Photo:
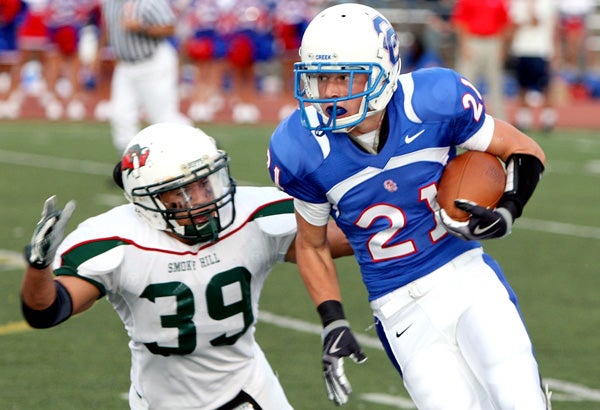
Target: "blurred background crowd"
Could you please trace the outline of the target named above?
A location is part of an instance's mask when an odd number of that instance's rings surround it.
[[[373,0],[360,2],[378,8],[396,27],[403,52],[403,72],[431,66],[443,66],[457,69],[477,84],[487,97],[490,111],[524,129],[536,126],[550,131],[557,122],[556,107],[576,101],[600,101],[600,0]],[[302,33],[309,21],[321,10],[342,1],[311,0],[168,0],[176,19],[173,35],[168,40],[177,53],[179,69],[178,90],[182,114],[194,122],[221,120],[248,123],[280,119],[294,109],[292,65],[297,59]],[[103,41],[103,3],[122,0],[0,0],[0,119],[40,117],[55,120],[108,120],[111,112],[110,86],[116,58],[111,44]],[[146,0],[129,0],[133,3]]]

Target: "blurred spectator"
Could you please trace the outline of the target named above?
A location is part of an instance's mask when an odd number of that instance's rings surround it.
[[[595,10],[595,4],[594,0],[557,0],[558,5],[559,17],[560,54],[563,68],[576,74],[579,78],[583,77],[587,68],[587,59],[585,47],[585,43],[588,34],[586,18]]]
[[[52,118],[62,115],[62,112],[49,111],[46,97],[47,95],[47,86],[42,68],[47,63],[49,40],[47,28],[45,22],[44,23],[47,0],[24,0],[26,7],[21,23],[18,27],[17,32],[17,40],[20,62],[21,78],[20,89],[16,91],[14,99],[20,108],[26,94],[40,98],[40,103],[46,111],[46,115]]]
[[[25,12],[25,4],[19,0],[0,0],[0,118],[16,118],[19,113],[21,96],[19,95],[21,62],[17,42],[17,29],[20,24]]]
[[[296,108],[298,104],[294,97],[294,65],[299,59],[298,50],[299,50],[302,37],[307,26],[314,16],[314,4],[301,0],[281,0],[276,3],[273,12],[273,21],[279,70],[280,88],[282,95],[286,101],[279,109],[278,117],[282,119],[286,117]]]
[[[303,34],[308,24],[313,17],[311,13],[312,9],[306,1],[300,0],[283,0],[277,2],[273,11],[274,30],[277,49],[281,67],[282,91],[293,97],[294,86],[293,64],[299,60],[298,52]]]
[[[506,0],[457,0],[453,12],[452,21],[457,33],[457,51],[456,70],[468,79],[478,85],[481,78],[485,79],[485,87],[480,87],[486,90],[491,113],[497,118],[506,119],[503,94],[503,70],[506,54],[506,44],[509,25],[508,5]]]
[[[426,4],[430,12],[426,26],[423,35],[423,41],[428,49],[440,56],[445,66],[454,66],[455,52],[455,45],[454,30],[450,20],[451,18],[454,5],[454,0],[427,0]]]
[[[47,28],[45,22],[45,13],[48,0],[23,0],[26,6],[24,15],[22,21],[17,30],[18,46],[24,61],[28,61],[34,58],[40,61],[43,61],[44,54],[47,49],[49,42]]]
[[[98,90],[100,79],[98,74],[96,64],[98,59],[99,43],[99,38],[101,27],[101,0],[99,0],[93,9],[86,24],[79,30],[79,39],[77,52],[80,67],[79,78],[80,85],[86,92],[94,90]]]
[[[539,123],[544,130],[549,131],[556,125],[557,116],[549,90],[553,73],[553,60],[555,56],[555,45],[557,41],[557,10],[555,0],[511,0],[510,14],[514,24],[514,33],[512,37],[511,55],[514,59],[514,68],[519,87],[515,120],[515,125],[522,130],[528,130],[535,124],[532,107],[532,92],[538,93],[542,99],[542,109],[540,113]]]
[[[189,74],[189,64],[184,67],[186,76],[192,77],[193,84],[190,99],[189,116],[196,121],[210,121],[218,111],[224,107],[226,96],[231,105],[233,121],[239,123],[256,123],[260,118],[260,112],[256,104],[258,96],[258,65],[273,60],[275,49],[269,0],[171,0],[180,17],[181,24],[178,33],[182,58],[185,63],[193,64],[195,71]]]
[[[192,123],[179,110],[179,61],[177,53],[169,38],[175,34],[175,16],[167,0],[104,0],[102,7],[102,15],[103,27],[100,48],[108,41],[116,61],[111,84],[111,100],[110,119],[114,146],[121,152],[141,128],[142,117],[149,123],[170,122]]]
[[[274,56],[274,40],[272,30],[272,22],[267,0],[246,0],[224,1],[219,2],[223,7],[223,13],[218,25],[220,30],[227,42],[226,60],[228,77],[230,84],[232,103],[232,120],[237,123],[257,123],[260,118],[260,110],[256,104],[258,97],[258,80],[257,71],[258,65],[271,60]]]
[[[422,68],[443,66],[443,64],[439,55],[433,50],[427,47],[421,34],[417,34],[408,48],[402,57],[402,64],[401,69],[402,73],[411,72]]]
[[[79,92],[81,83],[79,78],[80,68],[78,55],[79,31],[88,20],[92,11],[97,5],[97,0],[25,0],[26,8],[17,32],[19,57],[20,89],[13,92],[11,99],[20,105],[24,98],[24,94],[32,95],[38,98],[47,118],[58,119],[63,116],[65,106],[59,101],[68,102],[67,112],[72,119],[82,119],[85,114],[85,107],[79,99],[71,100],[74,96],[80,98]]]
[[[177,35],[184,74],[191,86],[189,92],[190,106],[187,114],[193,121],[211,121],[214,117],[224,106],[224,98],[222,94],[224,67],[224,59],[226,55],[226,41],[216,28],[221,15],[221,9],[217,0],[175,0],[173,5],[179,20]]]
[[[66,106],[66,113],[69,119],[82,119],[86,114],[84,105],[83,84],[81,76],[82,66],[79,56],[79,43],[81,32],[84,26],[89,23],[98,7],[100,0],[52,0],[47,5],[45,13],[45,23],[48,30],[49,46],[46,52],[48,56],[44,69],[47,86],[49,93],[48,98],[53,99],[47,102],[47,106],[61,104],[61,111],[63,106]]]

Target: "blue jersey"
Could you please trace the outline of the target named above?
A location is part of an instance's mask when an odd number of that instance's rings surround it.
[[[465,241],[447,233],[435,218],[437,185],[446,163],[456,155],[456,148],[475,135],[490,133],[493,128],[483,127],[486,117],[482,98],[476,88],[453,70],[439,68],[432,68],[401,75],[398,88],[387,107],[388,137],[378,155],[369,154],[358,148],[346,133],[326,133],[318,135],[302,126],[300,111],[296,111],[280,124],[271,137],[269,149],[269,171],[274,182],[289,194],[304,201],[317,204],[330,203],[332,216],[348,238],[354,250],[371,301],[435,270],[463,252],[482,245],[474,241]]]

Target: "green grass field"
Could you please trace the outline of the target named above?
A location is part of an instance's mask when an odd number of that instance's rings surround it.
[[[78,206],[69,229],[84,219],[125,201],[122,194],[111,182],[112,167],[118,156],[111,143],[107,124],[83,123],[2,122],[0,126],[0,210],[0,354],[0,410],[55,409],[127,409],[125,396],[129,386],[129,357],[126,335],[116,314],[105,300],[101,300],[89,311],[54,329],[33,331],[23,323],[20,312],[19,289],[22,273],[21,249],[28,241],[46,197],[56,193],[61,206],[69,199],[77,199]],[[597,132],[562,130],[549,135],[532,134],[547,152],[549,166],[545,177],[509,238],[485,243],[487,251],[500,262],[520,298],[523,313],[536,349],[542,374],[554,392],[554,410],[600,409],[600,271],[598,267],[600,244],[600,218],[597,211],[600,198],[600,139]],[[266,283],[261,302],[261,316],[256,335],[296,409],[307,410],[335,408],[326,398],[320,370],[320,347],[318,318],[293,265],[279,265]],[[379,347],[358,269],[352,257],[337,260],[347,314],[370,359],[361,366],[347,361],[346,370],[355,392],[345,409],[408,409],[413,407],[399,377]],[[265,151],[272,126],[203,126],[232,156],[232,172],[240,184],[265,185],[270,183],[265,167]]]

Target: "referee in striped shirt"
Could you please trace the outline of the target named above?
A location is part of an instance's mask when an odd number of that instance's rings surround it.
[[[191,124],[190,120],[180,113],[178,89],[179,66],[177,52],[169,39],[175,32],[175,16],[167,0],[105,0],[102,7],[103,19],[103,43],[109,45],[116,59],[116,63],[111,82],[111,107],[110,120],[114,145],[121,154],[132,137],[140,131],[142,119],[151,124],[161,122],[177,122]]]

